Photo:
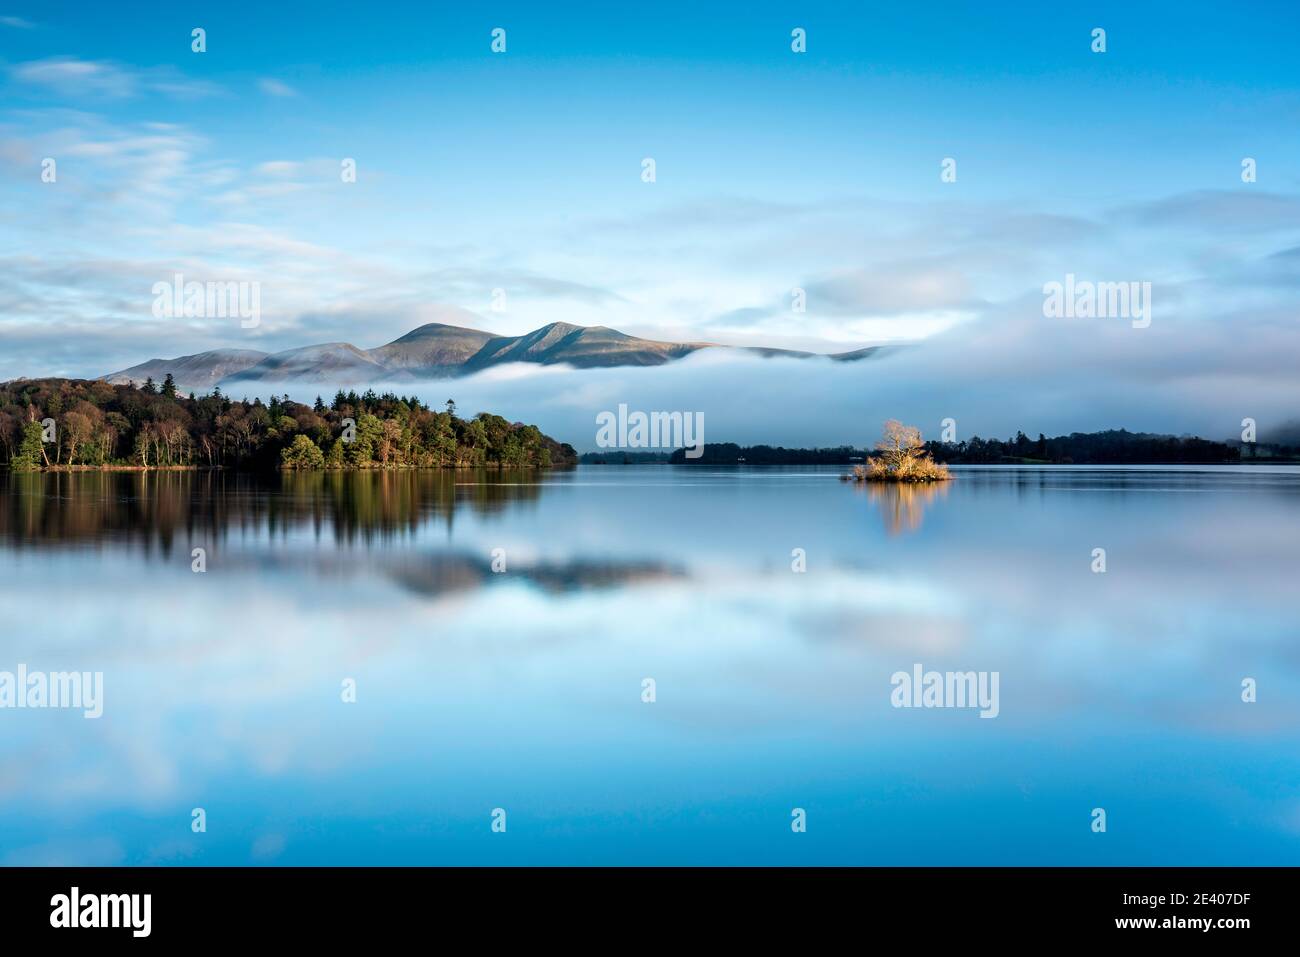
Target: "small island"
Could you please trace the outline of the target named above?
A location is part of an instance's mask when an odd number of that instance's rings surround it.
[[[230,469],[248,471],[337,469],[341,470],[486,467],[539,468],[576,464],[576,450],[543,434],[536,426],[512,422],[484,411],[468,419],[459,417],[451,399],[441,411],[427,407],[418,397],[339,391],[328,405],[319,396],[311,407],[282,397],[231,400],[216,387],[206,396],[180,395],[170,374],[160,387],[150,380],[140,388],[94,380],[51,379],[17,380],[0,384],[0,461],[15,471],[144,470]]]
[[[842,476],[843,481],[870,482],[924,483],[947,481],[953,477],[946,465],[935,462],[926,448],[919,428],[905,425],[897,420],[888,420],[884,425],[882,437],[875,447],[875,451],[864,464],[854,466],[852,474]]]

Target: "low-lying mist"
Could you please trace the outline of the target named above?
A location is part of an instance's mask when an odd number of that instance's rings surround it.
[[[927,438],[937,438],[943,418],[956,419],[958,438],[1070,433],[1115,428],[1226,439],[1239,437],[1242,418],[1255,418],[1263,442],[1300,416],[1300,383],[1290,366],[1300,349],[1294,323],[1256,326],[1249,337],[1225,324],[1156,319],[1149,328],[1135,329],[1125,320],[1054,320],[1041,317],[1027,302],[1017,318],[972,323],[918,344],[894,348],[860,362],[779,358],[705,351],[660,367],[580,370],[562,366],[510,365],[465,378],[423,382],[368,383],[377,390],[416,395],[436,407],[453,398],[462,416],[487,411],[532,424],[583,452],[596,449],[597,415],[625,403],[630,411],[678,411],[702,414],[704,441],[795,446],[863,445],[875,441],[884,419],[897,418],[920,426]],[[232,388],[232,397],[287,393],[298,401],[330,400],[336,386],[293,382]]]

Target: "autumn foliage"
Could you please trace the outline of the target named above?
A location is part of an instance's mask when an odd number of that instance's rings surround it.
[[[920,430],[913,426],[907,426],[896,420],[890,420],[885,423],[881,440],[876,443],[875,452],[865,464],[854,467],[853,478],[860,482],[932,482],[950,480],[951,475],[946,465],[935,463],[925,448]]]

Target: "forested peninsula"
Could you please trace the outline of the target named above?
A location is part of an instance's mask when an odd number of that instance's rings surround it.
[[[101,380],[22,379],[0,384],[0,461],[14,470],[220,468],[244,470],[442,468],[487,466],[537,468],[576,464],[576,450],[543,434],[536,426],[513,422],[483,411],[470,418],[458,417],[453,400],[437,411],[413,397],[339,391],[328,405],[319,396],[312,407],[275,395],[267,402],[230,399],[217,388],[205,396],[180,395],[170,375],[160,386],[149,379],[142,387],[110,384]]]

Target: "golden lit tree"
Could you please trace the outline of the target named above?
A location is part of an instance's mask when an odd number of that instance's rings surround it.
[[[876,443],[876,452],[865,466],[855,466],[853,477],[860,481],[942,481],[951,478],[946,466],[934,462],[925,448],[920,429],[891,419],[885,423],[881,440]]]
[[[907,471],[910,463],[924,454],[923,442],[920,428],[907,426],[896,420],[891,419],[885,423],[881,440],[876,443],[876,449],[888,470],[896,472]]]

